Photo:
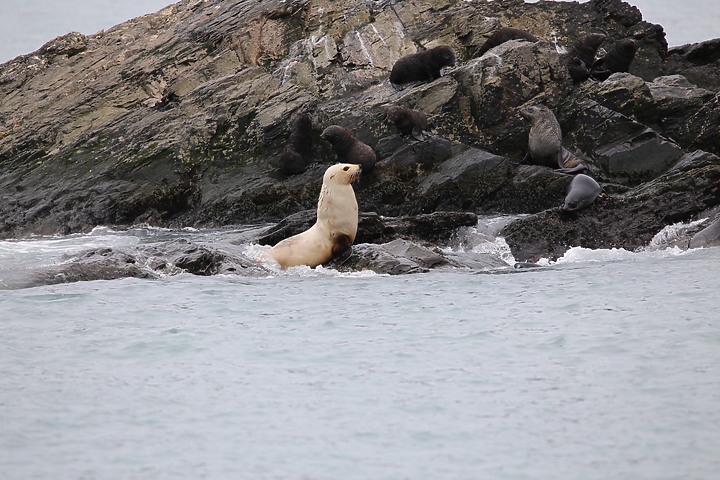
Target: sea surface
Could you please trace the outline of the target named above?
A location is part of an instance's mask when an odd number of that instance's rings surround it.
[[[475,229],[466,229],[449,249],[459,253],[492,252],[506,259],[509,267],[480,272],[453,269],[400,277],[299,267],[255,277],[173,275],[154,280],[127,279],[17,288],[18,282],[66,260],[63,255],[101,246],[116,248],[165,242],[179,237],[215,245],[237,238],[243,227],[216,231],[99,228],[88,234],[0,242],[0,392],[0,479],[161,479],[396,480],[400,479],[587,480],[716,480],[720,471],[720,318],[720,248],[685,250],[670,244],[682,225],[667,229],[641,251],[572,249],[556,262],[544,261],[542,268],[515,270],[504,240],[486,235],[492,219],[482,218]]]
[[[720,248],[685,250],[672,241],[687,225],[668,228],[640,251],[571,249],[557,262],[544,261],[541,268],[516,271],[503,239],[493,237],[495,219],[483,219],[456,244],[445,247],[460,253],[491,252],[505,259],[509,267],[481,272],[446,270],[399,277],[299,267],[252,277],[173,275],[154,280],[124,279],[21,288],[39,274],[67,261],[66,255],[97,247],[128,248],[183,238],[212,245],[235,240],[247,227],[211,231],[134,228],[123,232],[100,226],[89,234],[0,241],[0,480],[230,479],[255,480],[465,480],[472,479],[509,480],[716,480],[720,471]],[[0,63],[35,50],[51,38],[74,30],[89,34],[171,3],[160,1],[0,0]],[[671,46],[719,37],[720,4],[714,1],[636,0],[646,20],[664,25]]]

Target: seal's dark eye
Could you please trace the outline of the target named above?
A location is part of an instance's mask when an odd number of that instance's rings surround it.
[[[348,171],[349,169],[348,165],[347,167],[346,165],[343,169],[343,171]]]

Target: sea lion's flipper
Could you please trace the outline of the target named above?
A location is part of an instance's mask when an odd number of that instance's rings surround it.
[[[391,85],[393,86],[395,90],[400,91],[401,91],[405,88],[402,85],[398,84],[395,83],[391,81]]]
[[[425,141],[425,137],[422,131],[419,127],[415,126],[412,131],[411,133],[412,137],[419,141]]]
[[[522,162],[524,164],[532,164],[532,156],[529,150],[528,150],[525,155]]]
[[[587,170],[587,166],[583,164],[579,164],[574,167],[564,168],[559,168],[554,171],[556,171],[561,173],[565,173],[572,174],[581,173]]]

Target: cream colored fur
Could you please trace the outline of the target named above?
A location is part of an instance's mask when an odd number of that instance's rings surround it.
[[[351,245],[354,241],[357,232],[358,220],[358,207],[353,188],[350,184],[360,175],[361,166],[351,164],[337,164],[328,168],[325,173],[318,203],[316,223],[309,229],[299,234],[281,241],[270,250],[270,254],[280,265],[283,269],[294,266],[303,265],[314,267],[330,260],[333,256],[334,247],[339,243],[347,242]]]

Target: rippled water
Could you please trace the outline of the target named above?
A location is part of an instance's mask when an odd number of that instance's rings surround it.
[[[510,273],[480,274],[452,270],[400,277],[304,269],[263,278],[174,276],[156,280],[123,279],[0,291],[0,477],[12,479],[469,479],[715,479],[720,468],[720,319],[716,294],[720,288],[720,248],[686,251],[673,248],[639,253],[573,249],[559,261],[544,268]],[[141,242],[153,239],[101,230],[93,235],[0,243],[1,248],[16,248],[15,261],[46,262],[59,252],[103,242]],[[184,233],[219,241],[221,232]]]

